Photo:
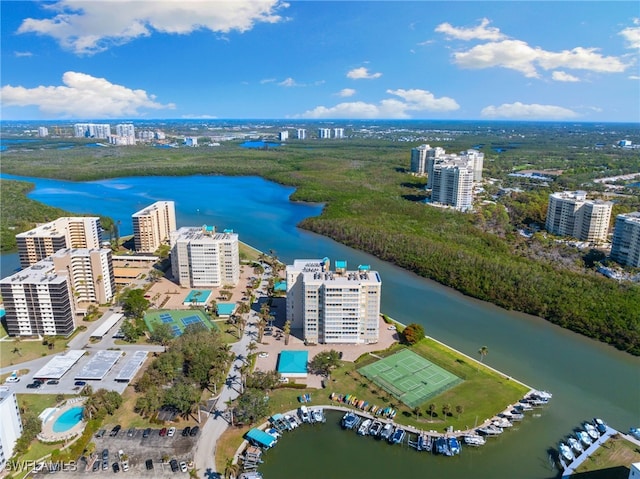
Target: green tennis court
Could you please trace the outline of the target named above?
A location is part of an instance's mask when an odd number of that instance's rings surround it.
[[[411,408],[421,405],[428,400],[462,382],[460,378],[413,352],[406,349],[395,354],[359,369],[358,372]]]
[[[217,328],[202,311],[196,310],[158,310],[147,312],[144,317],[144,321],[149,331],[153,332],[156,325],[163,324],[169,324],[175,337],[180,336],[186,327],[193,324],[200,324],[208,329]]]

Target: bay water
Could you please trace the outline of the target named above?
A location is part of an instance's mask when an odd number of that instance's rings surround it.
[[[535,388],[550,390],[554,395],[550,404],[498,438],[490,438],[487,445],[478,449],[465,448],[459,457],[451,458],[438,457],[356,436],[339,428],[339,415],[331,414],[324,426],[306,426],[284,436],[273,450],[267,452],[261,470],[267,479],[350,477],[370,479],[404,477],[417,474],[453,478],[546,478],[558,475],[549,461],[549,454],[565,436],[584,421],[597,416],[622,431],[640,424],[640,359],[558,327],[540,318],[505,310],[468,297],[371,256],[296,227],[303,218],[320,214],[323,206],[289,202],[288,198],[294,189],[253,177],[196,176],[184,177],[130,177],[87,182],[71,182],[4,175],[0,177],[29,181],[36,185],[29,198],[77,213],[108,215],[119,223],[121,235],[132,234],[131,214],[157,200],[174,200],[176,204],[178,226],[214,225],[220,229],[230,228],[239,234],[240,239],[263,251],[274,250],[280,259],[288,263],[297,258],[316,258],[345,259],[349,265],[368,264],[380,273],[383,282],[382,311],[403,323],[417,322],[423,325],[427,334],[473,357],[481,346],[488,346],[487,364]],[[19,266],[17,254],[2,254],[0,267],[3,278]],[[323,402],[322,391],[318,391],[313,403]],[[476,418],[469,418],[472,426]]]

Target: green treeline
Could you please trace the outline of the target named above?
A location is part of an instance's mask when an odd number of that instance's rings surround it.
[[[365,224],[349,219],[327,221],[321,218],[310,218],[301,223],[303,227],[369,253],[471,296],[506,308],[541,316],[561,326],[610,344],[636,355],[640,355],[640,286],[619,284],[603,277],[556,270],[544,264],[506,254],[483,255],[481,251],[464,248],[458,242],[444,239],[436,240],[407,231],[391,232],[381,228],[379,224]]]

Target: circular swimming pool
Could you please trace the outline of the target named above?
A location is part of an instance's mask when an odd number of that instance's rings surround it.
[[[61,415],[57,418],[52,427],[53,432],[58,433],[65,432],[72,428],[82,421],[83,415],[83,406],[78,406],[70,409],[66,411]]]

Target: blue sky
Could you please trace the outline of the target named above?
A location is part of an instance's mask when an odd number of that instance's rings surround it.
[[[1,114],[3,120],[39,119],[174,118],[266,119],[498,119],[503,120],[640,121],[640,9],[637,2],[577,2],[391,1],[322,2],[265,0],[125,1],[61,1],[49,2],[1,1]]]

